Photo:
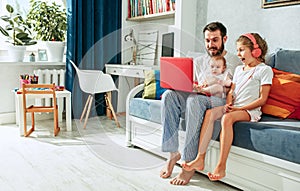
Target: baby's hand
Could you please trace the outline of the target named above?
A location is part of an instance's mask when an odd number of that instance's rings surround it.
[[[224,86],[224,81],[222,80],[218,80],[217,83],[223,86]]]
[[[200,85],[194,84],[193,86],[194,90],[195,90],[200,93],[204,91],[203,89],[208,86],[206,85]]]
[[[193,88],[196,92],[200,92],[202,89],[202,87],[197,84],[193,84]]]

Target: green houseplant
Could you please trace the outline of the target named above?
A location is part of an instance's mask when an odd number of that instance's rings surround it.
[[[1,16],[1,19],[6,22],[7,22],[7,24],[4,28],[0,25],[0,30],[3,35],[7,37],[8,37],[10,43],[14,45],[21,46],[31,45],[36,44],[36,41],[33,41],[31,37],[31,31],[30,29],[31,25],[25,21],[19,13],[14,13],[14,9],[11,5],[7,4],[6,9],[9,14],[10,15],[7,15]]]
[[[56,2],[51,2],[39,0],[30,0],[30,7],[29,11],[27,15],[27,22],[31,24],[35,33],[35,39],[43,41],[46,41],[46,45],[48,57],[48,61],[61,61],[62,59],[65,45],[65,41],[67,28],[67,21],[66,10],[62,6],[55,3]]]
[[[7,15],[1,16],[1,19],[7,23],[8,24],[4,27],[0,26],[0,32],[5,36],[8,38],[8,42],[13,46],[8,46],[8,51],[9,57],[11,61],[23,61],[26,48],[27,45],[33,45],[37,43],[37,42],[32,39],[31,35],[31,31],[30,29],[31,25],[23,19],[23,18],[19,13],[15,13],[14,9],[11,5],[7,4],[6,9],[9,14]]]
[[[27,15],[27,21],[33,25],[33,29],[36,33],[36,39],[44,41],[65,41],[66,32],[67,28],[67,23],[66,10],[59,5],[54,2],[51,3],[39,0],[30,0],[30,7],[29,12]]]

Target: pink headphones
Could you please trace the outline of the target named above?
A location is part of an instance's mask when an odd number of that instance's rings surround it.
[[[258,58],[261,54],[262,52],[258,45],[254,36],[250,33],[247,33],[242,36],[244,36],[251,40],[252,44],[253,42],[254,49],[252,51],[252,56],[256,58]]]

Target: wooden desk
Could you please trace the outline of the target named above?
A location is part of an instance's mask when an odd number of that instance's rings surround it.
[[[158,66],[137,65],[130,65],[112,64],[107,64],[105,65],[106,69],[106,73],[113,75],[125,76],[129,77],[144,78],[144,71],[146,70],[150,70],[158,68]]]
[[[65,99],[66,111],[66,130],[68,131],[72,131],[72,127],[71,108],[71,92],[67,90],[63,90],[65,91],[56,91],[56,96],[58,100],[57,102],[58,106],[58,111],[60,116],[63,111],[63,109],[64,103],[62,99]],[[19,93],[15,92],[15,96],[16,122],[18,126],[19,124],[20,134],[22,136],[24,135],[24,131],[23,126],[24,126],[23,117],[23,103],[22,94],[17,94]],[[45,95],[38,94],[40,95],[29,95],[27,96],[33,99],[36,98],[46,98],[50,96],[51,95],[43,94]],[[59,116],[59,118],[60,123],[62,119]]]
[[[156,68],[156,66],[137,65],[129,65],[111,64],[106,64],[106,73],[108,74],[122,76],[127,77],[131,77],[135,78],[135,85],[138,85],[139,81],[139,79],[143,79],[144,77],[144,71],[149,70]]]

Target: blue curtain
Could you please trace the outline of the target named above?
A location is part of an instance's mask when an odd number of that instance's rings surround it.
[[[120,63],[121,58],[120,54],[121,44],[121,34],[120,30],[121,26],[121,0],[67,0],[67,17],[68,21],[67,44],[66,67],[66,81],[65,83],[66,89],[72,92],[72,103],[73,117],[76,118],[80,117],[83,108],[88,95],[82,92],[79,85],[75,70],[70,63],[69,60],[73,60],[80,69],[101,70],[105,72],[105,64],[110,63]],[[94,106],[91,111],[91,116],[102,115],[105,113],[105,109],[104,94],[96,94],[95,99]]]

